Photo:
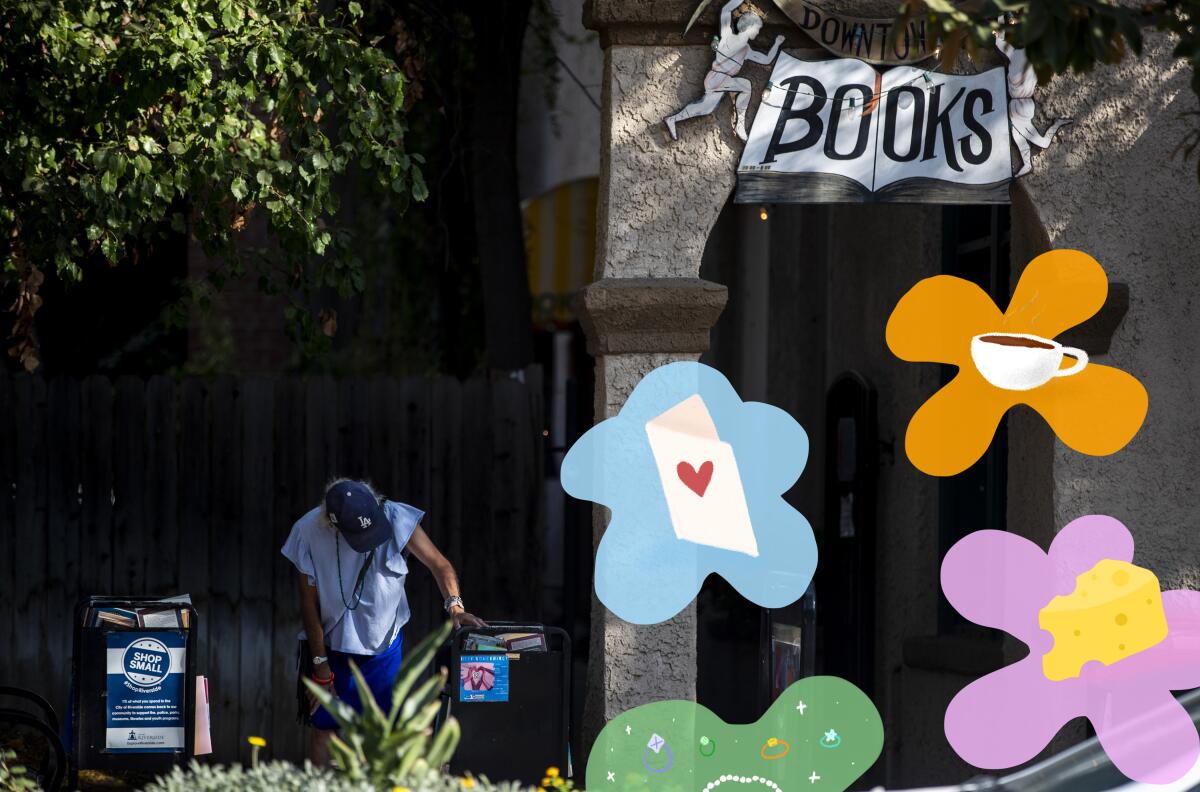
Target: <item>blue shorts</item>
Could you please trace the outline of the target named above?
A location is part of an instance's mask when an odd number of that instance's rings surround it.
[[[328,654],[330,668],[334,675],[334,687],[337,697],[358,712],[362,711],[356,680],[349,667],[350,659],[354,661],[379,705],[386,712],[390,709],[392,686],[401,666],[402,656],[403,630],[401,630],[391,646],[378,655],[356,655],[333,651]],[[311,716],[311,725],[318,730],[337,730],[337,723],[322,706]]]

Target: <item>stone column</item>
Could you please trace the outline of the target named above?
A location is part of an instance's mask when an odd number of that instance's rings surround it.
[[[585,289],[578,305],[596,363],[595,420],[615,415],[641,378],[656,367],[675,360],[696,359],[708,346],[709,330],[725,306],[726,288],[697,278],[602,278]],[[593,595],[587,688],[584,718],[584,745],[589,746],[605,723],[627,709],[656,699],[695,699],[696,659],[696,618],[694,602],[669,622],[646,626],[630,624],[616,617]],[[593,542],[597,547],[611,515],[606,508],[596,506],[593,516]]]
[[[705,32],[693,31],[691,46],[681,46],[682,21],[688,17],[684,2],[663,9],[631,0],[594,0],[585,10],[585,24],[601,33],[605,55],[601,121],[601,168],[598,206],[596,280],[578,297],[578,308],[596,363],[595,420],[615,415],[640,379],[654,368],[675,360],[696,359],[708,348],[709,332],[725,305],[726,288],[698,279],[701,259],[709,233],[732,190],[739,142],[731,134],[730,107],[724,104],[712,117],[681,124],[680,141],[670,141],[661,120],[697,96],[712,56]],[[588,747],[606,722],[629,708],[659,699],[695,699],[696,661],[696,616],[694,603],[669,622],[651,626],[635,626],[616,617],[593,597],[583,744]],[[607,509],[595,508],[593,541],[597,546],[610,516]]]

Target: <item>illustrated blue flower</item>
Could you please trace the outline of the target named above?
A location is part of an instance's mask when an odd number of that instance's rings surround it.
[[[802,427],[787,413],[769,404],[743,401],[719,371],[697,362],[675,362],[651,371],[636,387],[618,415],[595,425],[572,446],[562,464],[561,484],[570,496],[607,506],[613,514],[597,550],[594,582],[598,598],[617,616],[631,623],[652,624],[672,618],[693,600],[709,573],[718,573],[748,599],[764,607],[781,608],[802,597],[812,578],[817,562],[816,544],[809,522],[781,497],[801,475],[808,456],[808,438]]]

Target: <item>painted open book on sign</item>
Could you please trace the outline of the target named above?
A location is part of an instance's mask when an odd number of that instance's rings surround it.
[[[973,75],[949,75],[901,65],[881,73],[868,63],[854,59],[803,61],[781,53],[758,108],[739,166],[736,203],[940,202],[945,203],[1008,203],[1012,174],[1006,73],[1002,66]]]

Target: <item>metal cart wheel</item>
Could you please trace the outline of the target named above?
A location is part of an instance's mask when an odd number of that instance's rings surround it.
[[[61,788],[66,772],[66,753],[57,729],[38,717],[22,710],[8,709],[0,709],[0,723],[6,723],[26,728],[35,732],[47,742],[48,756],[43,762],[38,773],[38,779],[41,787],[49,792],[58,792]],[[50,709],[50,715],[54,723],[54,713]]]

